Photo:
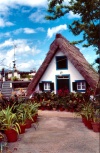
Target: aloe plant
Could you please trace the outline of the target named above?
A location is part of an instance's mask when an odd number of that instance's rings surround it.
[[[16,114],[12,112],[12,106],[10,109],[9,105],[6,109],[2,109],[2,111],[0,111],[0,116],[1,130],[13,129],[18,132],[16,133],[19,133],[20,128],[18,122],[17,121]]]
[[[82,104],[82,106],[81,111],[76,114],[86,117],[88,119],[92,119],[94,114],[94,108],[92,103],[88,102],[84,104]]]
[[[96,109],[94,112],[93,118],[93,122],[98,123],[100,123],[100,109]]]
[[[30,119],[33,120],[32,116],[33,116],[37,113],[39,105],[40,104],[28,102],[26,103],[22,103],[16,106],[15,105],[17,112],[16,110],[17,119],[20,124],[25,124],[26,119]]]

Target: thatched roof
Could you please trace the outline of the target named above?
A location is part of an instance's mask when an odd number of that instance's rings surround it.
[[[39,82],[39,81],[46,70],[48,66],[58,49],[60,49],[67,57],[75,67],[85,79],[90,86],[91,87],[94,89],[95,88],[96,88],[98,81],[99,77],[98,73],[94,70],[86,60],[82,54],[79,50],[78,48],[73,45],[71,45],[69,41],[62,36],[61,34],[57,34],[55,39],[50,46],[50,49],[47,55],[39,69],[36,74],[32,81],[30,83],[28,87],[27,94],[28,96],[32,94],[32,93],[35,89],[37,85]]]

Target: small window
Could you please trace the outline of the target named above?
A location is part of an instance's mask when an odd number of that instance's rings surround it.
[[[56,59],[56,65],[57,69],[67,69],[68,65],[67,67],[68,64],[67,63],[67,57],[65,56],[57,56]]]
[[[39,83],[39,90],[44,91],[53,91],[54,89],[54,83],[52,82],[47,81],[49,82],[42,81],[44,82]]]
[[[46,82],[44,84],[44,90],[50,90],[50,83]]]
[[[77,90],[85,90],[86,88],[86,83],[84,82],[77,82]]]

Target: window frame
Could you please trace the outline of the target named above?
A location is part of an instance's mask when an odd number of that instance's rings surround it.
[[[43,82],[43,86],[44,90],[50,91],[51,90],[50,87],[50,82]]]
[[[39,89],[41,91],[47,92],[47,91],[54,91],[54,83],[52,81],[43,81],[39,83]],[[49,84],[49,86],[47,86],[47,88],[44,87],[44,84],[47,83]],[[49,88],[48,88],[49,87]]]
[[[86,80],[75,80],[75,82],[72,82],[73,90],[77,92],[85,92],[88,86],[88,82],[87,84]],[[81,83],[81,88],[79,90],[78,86],[78,83]],[[84,81],[85,87],[86,88],[82,88],[82,84]]]
[[[56,56],[56,69],[59,70],[64,70],[68,69],[68,61],[67,57],[63,55],[64,56]],[[62,59],[61,60],[65,59],[63,60],[67,59],[66,60],[65,62],[67,62],[63,64],[67,66],[61,68],[60,66],[59,68],[58,61],[61,59],[59,58],[64,58]]]
[[[86,82],[84,81],[81,81],[77,82],[77,90],[86,90]],[[78,85],[78,83],[79,83],[79,84]],[[84,83],[84,84],[83,85],[83,83]]]

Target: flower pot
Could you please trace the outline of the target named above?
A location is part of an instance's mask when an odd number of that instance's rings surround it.
[[[56,111],[56,109],[57,108],[53,107],[53,111]]]
[[[3,134],[1,132],[0,134],[0,142],[2,142],[4,138]]]
[[[3,137],[0,137],[0,143],[3,139]]]
[[[70,111],[66,108],[65,111],[68,112]]]
[[[31,128],[32,120],[28,119],[27,119],[25,123],[25,128]]]
[[[82,116],[82,121],[86,127],[87,124],[87,120],[85,116]]]
[[[37,122],[37,116],[39,115],[36,115],[32,117],[33,119],[33,123]]]
[[[65,109],[61,107],[60,106],[60,111],[64,111]]]
[[[100,123],[92,122],[92,127],[94,132],[100,132]]]
[[[43,112],[46,108],[42,106],[41,109]]]
[[[87,128],[89,129],[93,129],[92,126],[91,120],[89,118],[86,123]]]
[[[5,132],[8,142],[16,142],[18,139],[18,133],[13,129],[9,129],[5,130]]]
[[[70,108],[70,112],[74,112],[74,111],[73,107],[71,110]]]
[[[87,119],[86,117],[82,116],[82,121],[84,124],[88,129],[92,129],[91,119]]]
[[[26,124],[22,124],[24,125],[20,124],[20,129],[19,133],[21,134],[25,133]]]

